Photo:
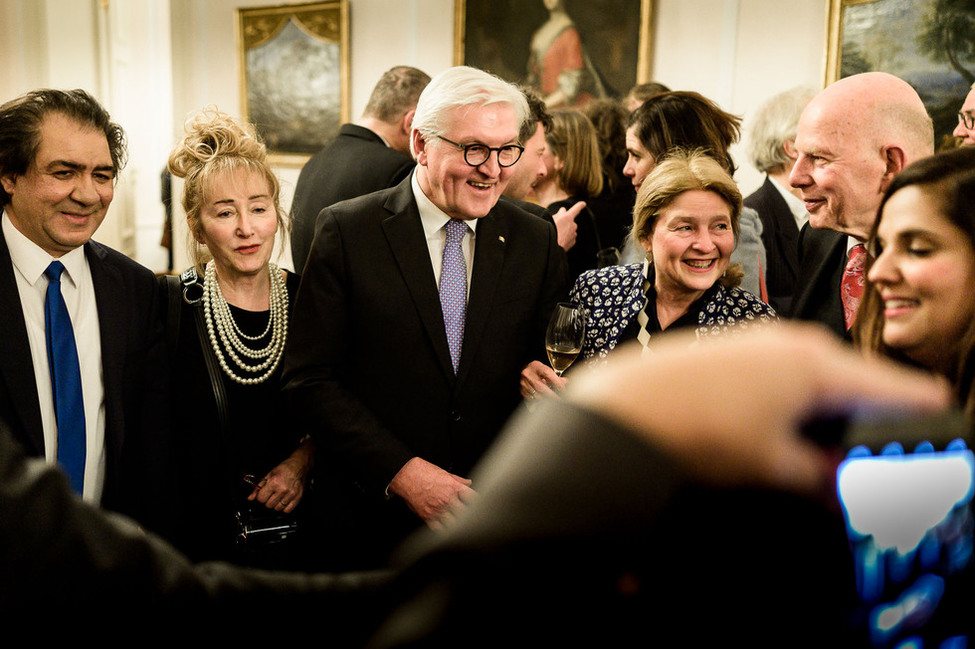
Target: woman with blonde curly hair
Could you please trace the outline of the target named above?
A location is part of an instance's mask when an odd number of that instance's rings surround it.
[[[167,322],[172,363],[174,433],[178,466],[177,487],[180,525],[174,542],[195,560],[217,559],[270,567],[284,566],[279,556],[295,556],[293,543],[280,542],[295,538],[295,511],[303,497],[313,457],[312,445],[298,433],[279,394],[279,365],[288,336],[290,307],[298,285],[298,276],[277,267],[271,260],[277,234],[285,231],[286,221],[279,204],[280,185],[268,163],[266,149],[252,126],[209,107],[186,123],[186,134],[170,154],[168,168],[173,175],[184,180],[182,199],[196,264],[178,277],[166,278],[169,291]]]

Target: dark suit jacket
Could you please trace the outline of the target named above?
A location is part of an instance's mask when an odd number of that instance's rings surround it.
[[[168,414],[166,398],[168,394],[159,297],[153,273],[125,256],[92,240],[84,246],[94,287],[100,330],[105,413],[106,470],[102,505],[134,517],[147,526],[164,531],[168,523],[165,492],[168,488]],[[44,439],[30,347],[12,263],[5,240],[0,233],[0,304],[6,305],[0,312],[0,417],[8,422],[14,436],[31,456],[44,456]]]
[[[847,235],[832,230],[811,228],[807,223],[800,232],[799,247],[800,266],[790,316],[797,319],[821,322],[840,337],[849,340],[850,335],[845,326],[840,290],[840,285],[847,260]]]
[[[291,235],[292,256],[296,272],[301,273],[308,256],[316,229],[316,219],[322,209],[338,202],[390,187],[409,175],[416,164],[411,157],[387,146],[377,134],[367,128],[353,124],[344,124],[335,139],[310,159],[301,170],[296,186],[291,210],[293,219]]]
[[[765,270],[766,284],[770,303],[777,312],[788,313],[793,294],[799,265],[798,258],[798,247],[799,231],[795,219],[786,202],[767,176],[762,186],[744,200],[744,205],[757,211],[763,226],[761,237],[766,250],[767,266]]]
[[[406,462],[417,455],[450,472],[466,477],[519,402],[520,370],[532,360],[544,358],[544,333],[553,306],[565,293],[564,258],[551,225],[502,201],[478,223],[460,372],[455,377],[450,361],[439,294],[409,178],[395,187],[325,209],[296,299],[291,335],[285,355],[283,379],[293,407],[319,443],[320,457],[336,465],[325,470],[321,480],[334,482],[317,490],[328,503],[332,539],[356,539],[342,554],[379,542],[386,552],[421,521],[397,498],[386,499],[385,487]]]

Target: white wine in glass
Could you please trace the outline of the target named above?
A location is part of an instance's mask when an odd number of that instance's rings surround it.
[[[585,329],[585,317],[582,308],[570,303],[559,303],[552,314],[546,334],[546,349],[550,363],[557,375],[561,376],[570,367],[581,351]]]

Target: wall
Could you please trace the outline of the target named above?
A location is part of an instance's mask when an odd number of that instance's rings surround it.
[[[129,132],[132,159],[120,182],[119,196],[97,237],[160,271],[165,265],[165,252],[157,245],[163,217],[157,177],[170,147],[180,135],[184,119],[207,104],[215,104],[226,112],[239,113],[240,103],[234,21],[237,7],[274,5],[267,0],[0,0],[0,64],[7,73],[0,80],[0,98],[5,100],[36,86],[82,86],[92,90]],[[797,84],[822,85],[827,0],[654,0],[653,78],[675,89],[697,90],[730,111],[745,116],[766,97]],[[351,117],[358,117],[379,74],[395,64],[411,64],[434,74],[453,64],[454,0],[349,0],[351,55]],[[738,149],[735,154],[740,167],[737,178],[746,194],[762,181]],[[189,263],[184,251],[185,224],[177,208],[176,269]],[[299,168],[282,166],[283,202],[287,210]],[[281,264],[291,267],[286,249]]]

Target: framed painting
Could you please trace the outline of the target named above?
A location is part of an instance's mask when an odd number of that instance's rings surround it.
[[[300,165],[332,139],[349,116],[349,73],[348,0],[332,1],[237,10],[237,38],[240,63],[243,114],[254,124],[266,143],[273,160],[280,164]]]
[[[969,0],[829,0],[828,12],[826,83],[861,72],[882,71],[896,75],[911,84],[923,100],[934,122],[937,149],[954,147],[956,143],[951,133],[957,123],[957,113],[975,80],[975,4]]]
[[[583,105],[595,98],[624,96],[634,84],[649,81],[650,71],[652,0],[455,0],[455,65],[468,65],[489,71],[509,81],[533,87],[551,107]]]

